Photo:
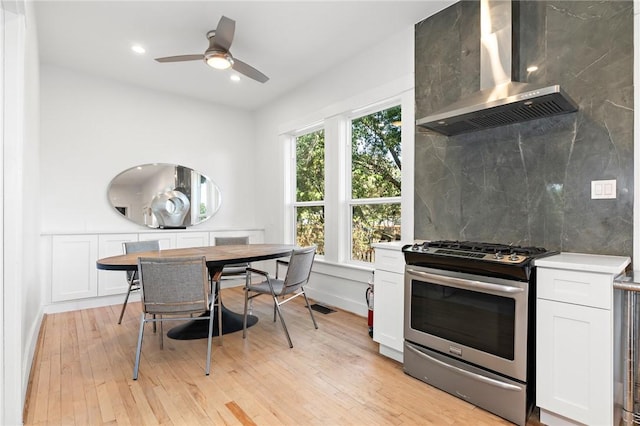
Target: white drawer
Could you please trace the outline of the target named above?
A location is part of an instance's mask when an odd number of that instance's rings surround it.
[[[537,270],[537,297],[540,298],[605,309],[611,309],[612,301],[612,276],[609,274],[604,274],[556,269],[551,269],[540,267]]]
[[[404,256],[401,250],[397,249],[391,249],[375,248],[375,270],[383,270],[391,272],[399,273],[404,274],[404,269],[405,263]]]

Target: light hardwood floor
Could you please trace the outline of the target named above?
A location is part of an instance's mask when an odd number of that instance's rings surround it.
[[[242,332],[224,335],[222,347],[214,337],[211,376],[204,376],[206,340],[177,341],[164,337],[164,350],[160,350],[158,338],[147,324],[138,381],[131,380],[140,311],[139,302],[128,306],[122,325],[117,325],[120,305],[51,315],[47,315],[42,326],[24,412],[25,425],[55,424],[68,425],[132,424],[224,425],[383,425],[510,425],[507,421],[419,381],[403,373],[401,364],[379,355],[377,345],[368,335],[366,319],[341,311],[328,314],[315,313],[319,328],[315,331],[301,298],[283,306],[294,349],[289,349],[279,322],[272,323],[272,305],[266,295],[254,300],[254,313],[260,321],[248,330],[247,339],[242,339]],[[243,301],[241,288],[223,289],[223,302],[232,310],[242,313]],[[528,425],[539,425],[533,418]]]

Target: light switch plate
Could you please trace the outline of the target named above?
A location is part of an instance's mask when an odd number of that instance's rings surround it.
[[[605,180],[591,181],[591,199],[613,199],[617,198],[616,181],[615,179],[611,180]]]

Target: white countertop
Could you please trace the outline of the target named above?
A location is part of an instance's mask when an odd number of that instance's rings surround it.
[[[390,242],[383,242],[373,243],[370,245],[374,248],[379,248],[393,250],[398,250],[398,251],[402,249],[402,247],[408,244],[413,244],[413,242],[399,241],[392,241]]]
[[[628,264],[629,266],[631,259],[628,257],[620,256],[598,255],[578,253],[568,253],[562,252],[562,253],[534,260],[534,265],[538,267],[542,267],[558,269],[565,269],[594,272],[617,274],[622,273]]]

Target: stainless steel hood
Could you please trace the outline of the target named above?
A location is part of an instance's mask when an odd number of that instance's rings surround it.
[[[578,106],[562,89],[559,85],[534,85],[511,80],[516,73],[519,67],[513,60],[513,56],[518,57],[517,37],[513,37],[518,31],[518,8],[515,2],[500,0],[481,0],[481,31],[480,78],[481,90],[443,109],[416,121],[418,126],[449,136],[577,111]]]

